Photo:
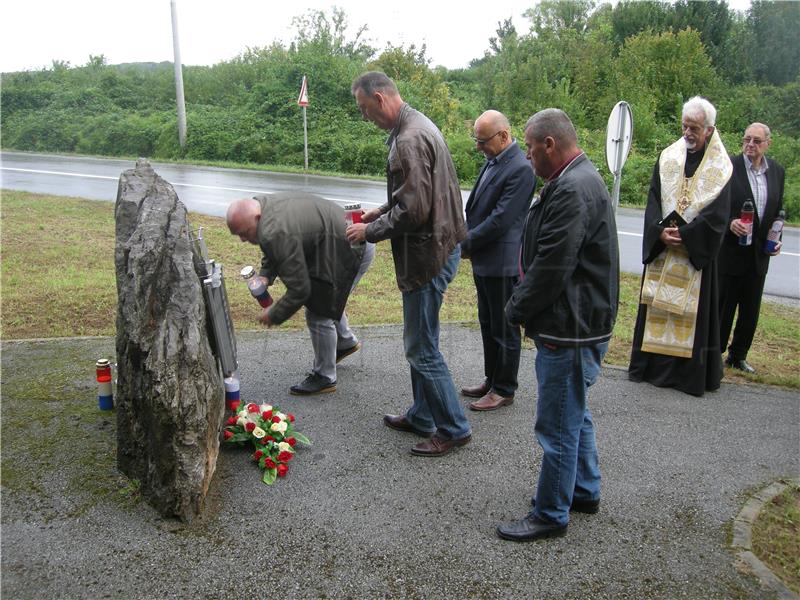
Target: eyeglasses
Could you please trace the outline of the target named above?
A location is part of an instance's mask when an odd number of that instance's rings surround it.
[[[760,145],[766,141],[759,138],[755,138],[745,137],[742,140],[743,144],[747,145],[748,144],[752,143],[757,146]]]
[[[502,132],[504,130],[500,130],[496,132],[496,133],[489,137],[485,139],[481,139],[474,136],[475,135],[471,136],[475,143],[479,145],[483,145],[487,143],[492,139]]]

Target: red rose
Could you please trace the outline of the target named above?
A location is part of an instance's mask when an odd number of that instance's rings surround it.
[[[265,411],[261,413],[261,415],[262,419],[267,420],[269,420],[272,416],[272,412],[270,409],[269,411]]]
[[[268,443],[268,439],[265,437],[257,441],[263,445],[265,445]]]
[[[259,410],[257,405],[254,403],[249,403],[247,406],[247,411],[250,413],[258,413]]]
[[[254,454],[254,458],[255,460],[259,460],[264,454],[262,450],[258,449],[259,450],[256,450]]]
[[[227,408],[232,411],[236,411],[238,408],[240,404],[240,400],[233,400],[227,402]]]
[[[281,420],[282,419],[278,416],[276,415],[272,417],[271,421],[274,423],[279,423]]]
[[[264,438],[266,441],[270,441],[274,442],[276,441],[274,437],[270,435],[268,435]]]
[[[233,416],[232,416],[227,419],[227,425],[236,425],[238,418],[239,417]]]
[[[255,428],[256,427],[255,423],[251,422],[248,421],[245,425],[245,430],[248,432],[252,432]]]
[[[233,432],[226,429],[224,432],[224,439],[227,440],[231,438],[234,434]]]
[[[288,471],[288,466],[285,464],[280,463],[282,464],[278,464],[277,469],[277,475],[280,477],[284,477]]]
[[[293,437],[289,437],[284,440],[291,446],[294,447],[296,444],[296,439]]]
[[[268,458],[265,459],[265,465],[264,463],[265,468],[274,468],[277,466],[276,465],[272,459],[268,457]]]
[[[295,421],[295,417],[292,413],[288,413],[287,418],[289,422],[294,423]]]
[[[293,453],[292,453],[288,451],[281,451],[278,455],[278,460],[281,462],[287,462],[292,459]]]

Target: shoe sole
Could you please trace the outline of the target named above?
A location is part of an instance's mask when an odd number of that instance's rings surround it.
[[[324,388],[317,391],[313,391],[309,392],[292,390],[289,391],[290,395],[299,396],[310,396],[315,395],[336,392],[336,386],[331,386],[333,387]]]
[[[517,537],[504,534],[499,528],[495,530],[499,537],[505,540],[519,542],[532,542],[550,538],[563,537],[567,534],[567,528],[553,530],[530,538]]]
[[[483,407],[475,406],[474,403],[470,403],[469,406],[470,410],[477,411],[490,411],[498,409],[505,406],[509,406],[513,404],[513,399],[509,399],[501,402],[494,406],[490,407]]]
[[[342,360],[351,355],[355,353],[361,349],[361,345],[359,342],[357,345],[349,349],[345,350],[342,354],[337,356],[336,361],[336,365]]]
[[[417,451],[413,446],[411,449],[411,454],[416,456],[433,457],[439,457],[444,456],[450,453],[456,449],[465,446],[471,442],[471,438],[468,440],[460,443],[457,441],[453,447],[448,450],[444,452],[436,453],[423,452]]]

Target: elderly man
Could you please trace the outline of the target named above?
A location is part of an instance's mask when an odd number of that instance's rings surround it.
[[[660,387],[673,387],[691,395],[702,396],[704,392],[719,389],[722,373],[719,333],[719,305],[716,259],[728,222],[732,165],[715,127],[716,109],[705,98],[695,97],[684,103],[682,114],[683,136],[662,152],[654,168],[644,220],[643,253],[644,273],[629,369],[629,379],[636,382],[645,381]]]
[[[344,308],[349,294],[371,263],[375,251],[374,244],[361,244],[352,248],[345,238],[345,214],[341,207],[316,195],[304,193],[279,193],[273,195],[237,200],[230,204],[226,218],[229,230],[243,241],[260,246],[263,256],[259,275],[269,286],[278,276],[286,287],[286,293],[270,307],[263,309],[257,320],[268,327],[281,324],[303,306],[314,352],[313,369],[304,381],[289,388],[292,395],[309,395],[334,392],[337,384],[336,363],[360,349],[360,343],[350,328]]]
[[[413,454],[423,456],[441,456],[471,441],[471,431],[445,360],[439,349],[439,313],[445,290],[456,274],[460,258],[459,243],[465,236],[462,202],[454,165],[441,132],[428,118],[403,101],[394,82],[382,72],[367,72],[354,81],[351,90],[364,119],[390,132],[387,172],[388,203],[364,213],[362,222],[348,227],[347,235],[350,242],[391,240],[397,282],[402,294],[404,322],[403,338],[406,358],[411,372],[413,403],[404,415],[384,415],[384,424],[391,428],[429,438],[410,449]]]
[[[737,307],[738,314],[732,340],[725,363],[729,366],[747,373],[756,373],[754,369],[746,360],[757,326],[762,295],[770,258],[780,253],[781,245],[780,240],[772,252],[765,247],[768,232],[783,206],[784,170],[779,164],[765,156],[771,142],[770,128],[761,123],[753,123],[746,129],[742,142],[742,153],[732,158],[733,172],[731,183],[731,204],[728,218],[729,223],[719,255],[720,289],[720,349],[725,352]],[[742,205],[748,199],[754,201],[755,209],[751,246],[739,245],[739,236],[747,234],[747,228],[740,220]]]
[[[467,238],[461,242],[461,257],[471,259],[473,276],[477,294],[478,316],[482,336],[484,364],[484,380],[478,385],[462,388],[462,395],[479,399],[470,403],[470,409],[478,411],[489,411],[511,404],[518,385],[517,378],[520,356],[521,339],[519,327],[508,322],[504,310],[513,288],[518,281],[518,264],[524,215],[535,189],[535,176],[530,164],[511,135],[508,119],[499,111],[487,110],[474,123],[474,139],[478,150],[482,151],[487,159],[480,172],[466,204]]]
[[[521,266],[525,271],[505,310],[511,323],[525,325],[525,335],[533,339],[537,349],[535,366],[538,389],[535,432],[544,454],[532,509],[526,518],[498,526],[497,533],[502,538],[515,541],[532,541],[566,534],[570,510],[595,514],[600,503],[600,475],[593,420],[587,404],[587,389],[596,381],[610,340],[617,312],[619,291],[619,265],[617,235],[613,209],[608,190],[593,164],[577,145],[576,132],[568,116],[559,109],[546,109],[530,117],[525,130],[525,143],[536,173],[546,181],[538,198],[533,201],[526,218],[522,243]]]

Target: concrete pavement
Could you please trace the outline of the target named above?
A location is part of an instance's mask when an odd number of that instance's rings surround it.
[[[605,367],[589,398],[597,428],[603,483],[602,505],[598,515],[574,514],[565,538],[525,544],[501,541],[493,531],[498,522],[525,516],[542,456],[533,436],[534,401],[533,350],[523,350],[519,390],[514,405],[491,413],[470,413],[474,442],[443,458],[413,457],[408,451],[418,438],[383,427],[382,414],[403,411],[410,403],[410,382],[399,326],[357,328],[365,348],[339,364],[338,392],[318,397],[289,397],[287,388],[304,377],[312,356],[307,333],[272,330],[238,335],[243,400],[274,403],[297,416],[297,428],[312,439],[313,447],[299,449],[287,478],[265,487],[246,450],[226,447],[221,451],[205,514],[188,526],[163,520],[144,503],[121,500],[130,488],[114,471],[115,417],[97,410],[93,365],[99,356],[113,358],[114,340],[103,338],[2,344],[2,594],[10,598],[578,598],[772,598],[753,576],[738,571],[730,544],[732,522],[751,495],[773,481],[800,475],[800,400],[796,392],[771,387],[728,384],[701,399],[628,381],[624,370]],[[467,326],[445,325],[440,343],[457,385],[477,383],[483,373],[479,331]],[[65,440],[50,451],[53,434]]]

